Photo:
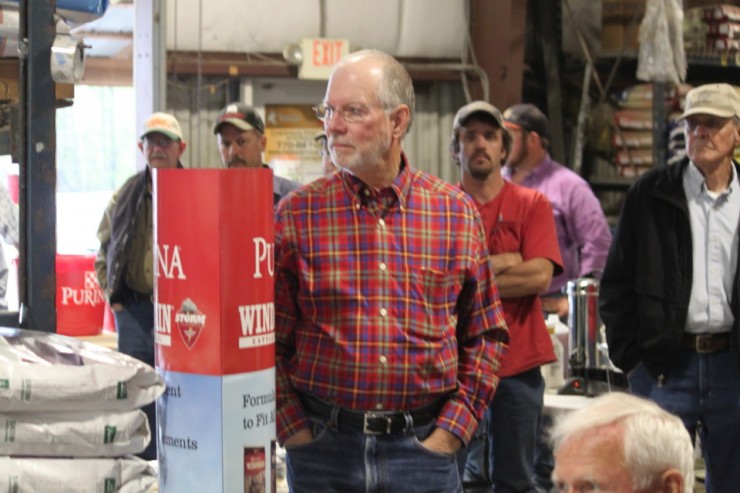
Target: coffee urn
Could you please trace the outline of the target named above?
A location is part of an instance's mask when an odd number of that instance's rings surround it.
[[[580,278],[567,282],[566,289],[569,307],[568,324],[570,333],[568,362],[571,376],[559,392],[563,394],[597,395],[618,388],[626,388],[626,380],[623,373],[613,365],[609,358],[604,326],[601,321],[598,309],[599,280],[592,278]]]

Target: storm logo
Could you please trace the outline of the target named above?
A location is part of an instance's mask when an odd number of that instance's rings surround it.
[[[198,311],[197,307],[193,301],[188,298],[183,301],[180,311],[175,316],[175,322],[181,337],[184,343],[189,350],[193,348],[202,333],[205,326],[206,315]]]

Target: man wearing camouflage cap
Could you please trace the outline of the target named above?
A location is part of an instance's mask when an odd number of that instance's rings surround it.
[[[647,397],[681,418],[693,438],[699,432],[707,470],[707,491],[735,491],[740,483],[740,392],[740,367],[738,353],[740,336],[740,276],[738,271],[740,204],[740,165],[732,156],[740,140],[740,100],[736,89],[727,84],[708,84],[692,89],[686,96],[685,110],[680,118],[685,128],[687,159],[674,165],[659,167],[641,176],[628,191],[600,286],[600,313],[605,324],[610,358],[628,377],[631,392]]]
[[[138,146],[147,163],[146,168],[127,180],[112,198],[103,215],[97,234],[100,244],[95,263],[97,278],[113,312],[118,339],[118,350],[154,367],[154,334],[153,277],[154,271],[153,248],[153,226],[151,169],[183,168],[180,159],[187,146],[177,119],[170,114],[158,112],[151,115],[145,122]],[[155,417],[155,407],[153,403],[144,408],[153,436],[156,436]],[[156,439],[152,439],[147,448],[140,456],[148,460],[156,459]]]

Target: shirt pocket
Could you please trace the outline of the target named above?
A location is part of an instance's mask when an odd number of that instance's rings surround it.
[[[410,282],[409,291],[412,295],[409,300],[415,315],[409,318],[408,325],[409,333],[413,336],[418,336],[430,341],[438,341],[450,335],[450,329],[454,335],[457,317],[454,311],[461,284],[455,277],[447,273],[427,268],[419,268],[408,272]]]
[[[507,253],[520,251],[522,231],[522,225],[521,221],[502,221],[494,224],[488,235],[488,247],[491,254]]]

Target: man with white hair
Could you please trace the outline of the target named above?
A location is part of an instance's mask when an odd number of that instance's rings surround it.
[[[479,216],[474,205],[460,189],[412,167],[402,149],[402,141],[413,121],[415,98],[410,74],[395,58],[376,50],[362,50],[345,56],[331,73],[324,100],[314,108],[325,127],[332,159],[340,170],[319,178],[287,196],[277,206],[275,225],[275,347],[277,427],[278,442],[285,446],[288,484],[292,493],[390,491],[394,493],[462,492],[457,460],[459,451],[470,441],[498,384],[496,373],[509,338]]]
[[[552,478],[558,493],[593,491],[617,493],[692,493],[694,481],[694,462],[691,438],[680,419],[664,410],[652,401],[631,395],[617,392],[600,395],[584,408],[562,416],[556,423],[550,434],[554,443],[555,466]]]
[[[681,418],[692,436],[700,434],[703,454],[707,468],[707,491],[736,492],[740,483],[740,361],[738,350],[740,335],[740,238],[737,231],[740,218],[740,163],[733,159],[734,150],[740,142],[740,96],[730,84],[706,84],[687,92],[684,114],[680,117],[685,127],[687,159],[670,166],[661,166],[641,176],[627,193],[614,241],[611,246],[600,287],[600,313],[605,325],[610,359],[627,375],[631,392],[651,399]]]

